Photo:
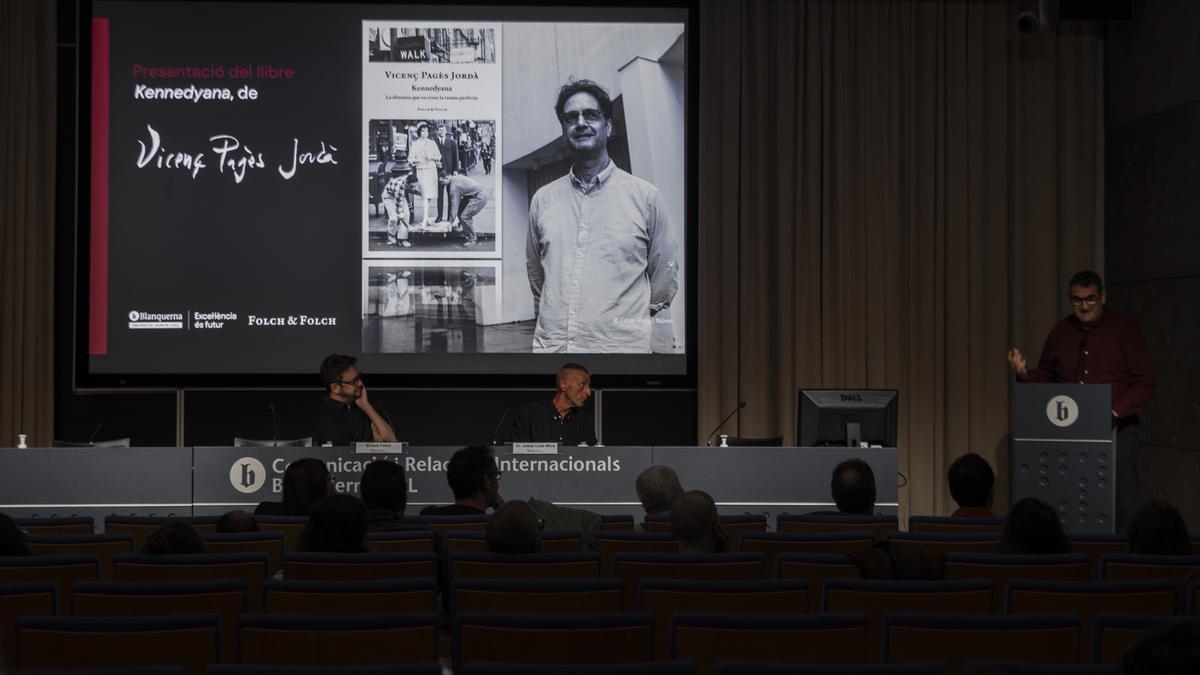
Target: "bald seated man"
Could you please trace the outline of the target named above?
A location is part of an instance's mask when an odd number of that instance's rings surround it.
[[[726,539],[713,498],[704,491],[688,491],[678,496],[673,502],[670,509],[672,535],[679,541],[679,553],[690,554],[708,554],[725,552]]]
[[[486,540],[490,552],[501,554],[528,554],[541,552],[542,539],[542,521],[526,501],[515,500],[507,502],[493,513],[488,522],[486,530]]]
[[[646,513],[650,515],[669,512],[673,502],[683,491],[676,472],[669,467],[661,465],[654,465],[641,472],[636,480],[635,486],[638,497]]]

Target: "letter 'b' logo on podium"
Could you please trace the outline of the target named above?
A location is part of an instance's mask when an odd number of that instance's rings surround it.
[[[1064,395],[1060,395],[1051,399],[1047,405],[1046,412],[1048,418],[1051,423],[1059,427],[1068,427],[1075,423],[1078,418],[1078,407],[1075,401],[1071,397]]]
[[[253,457],[243,457],[235,461],[231,467],[229,476],[231,484],[240,492],[248,494],[258,491],[266,482],[266,473],[265,468],[261,461]]]

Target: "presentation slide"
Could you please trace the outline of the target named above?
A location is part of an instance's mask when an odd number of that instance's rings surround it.
[[[694,236],[695,208],[689,201],[688,38],[687,7],[555,8],[449,5],[107,1],[94,1],[82,64],[86,161],[81,162],[81,238],[80,336],[91,375],[309,374],[331,351],[358,355],[370,374],[489,375],[547,373],[563,361],[579,361],[606,375],[686,376],[689,350],[688,238]]]

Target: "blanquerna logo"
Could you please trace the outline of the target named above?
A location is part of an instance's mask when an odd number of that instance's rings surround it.
[[[253,457],[243,457],[236,460],[231,467],[229,475],[230,481],[234,488],[240,492],[248,494],[256,492],[266,484],[266,473],[265,468],[261,461]]]
[[[1059,427],[1068,427],[1074,424],[1078,418],[1078,405],[1071,397],[1064,395],[1053,397],[1048,403],[1046,409],[1047,417],[1051,423]]]

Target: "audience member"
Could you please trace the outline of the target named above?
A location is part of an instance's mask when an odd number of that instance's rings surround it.
[[[723,553],[726,549],[726,536],[721,524],[715,503],[712,497],[704,491],[693,490],[681,494],[672,503],[670,508],[671,530],[673,537],[678,540],[680,553],[693,554]]]
[[[31,554],[26,541],[25,532],[17,526],[14,520],[6,514],[0,514],[0,556],[27,556]]]
[[[161,526],[148,536],[142,552],[146,554],[157,555],[201,554],[206,552],[198,534],[192,526],[186,523],[178,521],[171,521]]]
[[[832,473],[831,488],[832,497],[837,507],[837,511],[819,511],[810,515],[838,515],[869,516],[874,515],[874,508],[876,497],[876,486],[874,474],[870,466],[863,460],[856,458],[840,462]]]
[[[1200,672],[1200,627],[1195,624],[1174,623],[1149,631],[1132,646],[1124,655],[1121,662],[1121,668],[1124,675],[1193,675]]]
[[[254,515],[241,510],[234,510],[222,515],[216,524],[216,533],[238,533],[259,532],[259,525]]]
[[[282,502],[261,502],[255,510],[255,515],[270,515],[303,516],[309,515],[315,503],[325,497],[334,493],[332,480],[327,467],[322,460],[314,458],[304,458],[295,461],[288,465],[284,473]]]
[[[447,467],[447,480],[455,498],[454,504],[445,506],[429,506],[421,511],[421,515],[447,516],[452,515],[484,515],[488,508],[499,508],[504,502],[499,493],[500,472],[489,448],[484,446],[471,446],[460,449],[452,455]]]
[[[490,552],[502,554],[528,554],[541,552],[543,522],[526,501],[514,500],[505,503],[495,511],[489,520],[486,530],[486,541]]]
[[[318,501],[314,506],[307,522],[299,538],[298,549],[305,552],[344,553],[363,553],[368,552],[365,542],[367,531],[367,509],[360,500],[350,495],[342,494],[332,494]]]
[[[637,494],[643,508],[648,515],[669,512],[675,499],[684,493],[675,470],[659,464],[648,468],[641,472],[637,478],[635,485]]]
[[[407,506],[408,484],[404,469],[398,462],[386,460],[377,460],[368,464],[362,474],[360,488],[362,499],[368,511],[368,530],[373,532],[408,528],[401,519]]]
[[[1180,512],[1171,504],[1162,500],[1152,499],[1143,504],[1130,519],[1126,532],[1130,553],[1153,555],[1191,555],[1191,548],[1187,526]]]
[[[993,506],[995,477],[991,466],[983,457],[973,452],[958,457],[950,466],[948,472],[949,491],[959,508],[950,515],[953,517],[994,517]]]
[[[999,550],[1000,554],[1063,554],[1070,553],[1070,541],[1054,509],[1044,502],[1035,498],[1025,498],[1015,504],[1007,515],[1000,535]]]

